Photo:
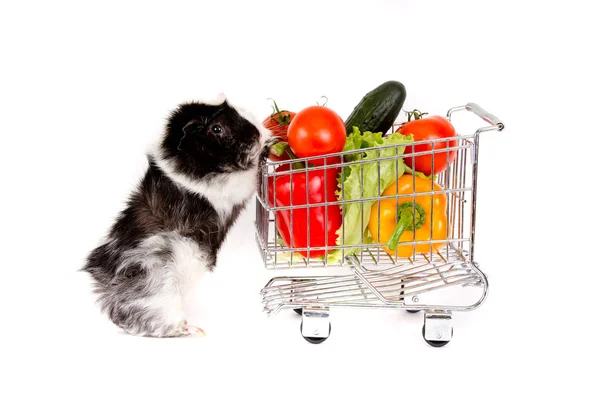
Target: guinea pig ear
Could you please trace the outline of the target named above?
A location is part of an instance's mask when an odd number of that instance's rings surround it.
[[[185,136],[199,129],[200,125],[201,125],[199,120],[193,119],[188,122],[182,129],[183,133],[184,131],[184,136]]]
[[[182,143],[187,136],[195,132],[199,129],[200,129],[201,124],[199,120],[193,119],[188,122],[182,129],[183,134],[179,142],[177,149],[182,152]]]

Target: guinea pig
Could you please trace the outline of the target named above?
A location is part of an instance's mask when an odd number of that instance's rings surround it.
[[[144,176],[131,194],[127,203],[110,228],[102,243],[90,252],[82,269],[90,274],[101,310],[121,329],[132,335],[159,337],[176,337],[205,332],[199,328],[188,325],[184,313],[184,299],[207,271],[213,271],[219,250],[229,230],[257,188],[258,170],[274,140],[270,131],[244,110],[231,105],[222,93],[214,102],[190,102],[179,105],[168,118],[160,139],[147,154],[149,164]]]

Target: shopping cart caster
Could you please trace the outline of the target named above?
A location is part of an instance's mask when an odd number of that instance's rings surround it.
[[[449,340],[428,340],[425,336],[425,326],[423,326],[422,332],[424,340],[430,345],[434,347],[442,347],[446,345],[451,341]],[[453,327],[451,331],[451,337],[453,334]]]
[[[424,317],[424,322],[422,330],[422,334],[425,341],[430,345],[434,347],[443,347],[449,343],[453,336],[453,328],[451,324],[451,313],[446,311],[426,311]]]
[[[326,337],[322,337],[306,336],[303,335],[304,339],[310,343],[315,344],[319,344],[323,342],[328,339],[329,336],[331,331],[331,323],[329,323],[329,329]],[[301,334],[303,331],[303,325],[301,322],[300,330],[301,328]]]
[[[309,307],[304,307],[302,310],[302,321],[300,326],[301,334],[309,343],[316,344],[322,343],[329,337],[331,330],[331,324],[329,320],[329,308]]]

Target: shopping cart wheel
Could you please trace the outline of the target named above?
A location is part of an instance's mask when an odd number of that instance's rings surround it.
[[[327,337],[312,337],[302,336],[310,343],[315,344],[319,344],[323,342],[328,339],[329,335]],[[331,323],[329,323],[329,334],[331,333]],[[300,328],[302,334],[302,326],[303,328],[302,322]]]
[[[422,332],[423,337],[426,342],[430,345],[434,347],[442,347],[446,345],[450,342],[449,340],[447,341],[429,340],[425,338],[425,325],[423,325]],[[451,336],[453,336],[453,329],[452,327]]]

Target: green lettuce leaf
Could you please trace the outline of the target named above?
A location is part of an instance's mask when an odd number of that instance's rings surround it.
[[[345,167],[338,181],[338,189],[336,193],[339,200],[358,200],[378,197],[387,187],[398,179],[406,172],[413,173],[411,169],[407,167],[401,159],[391,159],[378,162],[352,164]],[[410,143],[413,141],[412,135],[407,137],[396,132],[384,138],[383,133],[361,132],[354,126],[353,131],[347,139],[344,151],[366,149],[362,152],[358,152],[344,156],[346,162],[373,160],[382,157],[392,157],[397,154],[404,154],[404,146],[379,149],[377,147]],[[337,232],[337,245],[353,245],[373,243],[367,228],[371,209],[376,200],[368,200],[344,204],[343,209],[344,219],[340,228]],[[342,256],[342,249],[331,251],[328,257],[328,264],[340,263]],[[345,256],[358,253],[361,248],[346,248],[343,252]],[[342,179],[343,181],[343,194],[342,191]]]
[[[412,169],[405,164],[404,163],[404,167],[405,173],[408,173],[419,177],[425,179],[432,179],[432,176],[426,176],[424,173],[417,171],[412,170]],[[433,175],[433,176],[434,181],[437,177],[437,175]]]

